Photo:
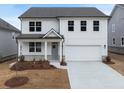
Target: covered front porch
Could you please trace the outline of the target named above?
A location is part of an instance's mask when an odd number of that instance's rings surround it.
[[[30,61],[37,60],[35,61],[43,60],[56,61],[60,61],[62,60],[63,52],[62,54],[63,49],[62,42],[63,44],[63,40],[43,40],[45,41],[41,40],[34,40],[36,41],[32,40],[20,40],[18,43],[18,56],[24,55],[23,56],[25,57],[25,61]]]
[[[37,61],[42,60],[57,61],[61,61],[63,56],[63,43],[64,39],[62,35],[61,35],[53,29],[52,29],[45,34],[21,34],[21,35],[17,37],[18,47],[18,57],[22,56],[22,55],[24,56],[24,60],[27,61],[31,61],[35,60]]]

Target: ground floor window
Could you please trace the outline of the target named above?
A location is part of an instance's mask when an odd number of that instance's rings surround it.
[[[36,42],[36,52],[41,52],[41,42]]]
[[[112,41],[113,45],[115,45],[115,39],[114,37]]]
[[[121,43],[124,47],[124,37],[122,37],[121,39]]]
[[[29,52],[41,52],[41,42],[29,42]]]

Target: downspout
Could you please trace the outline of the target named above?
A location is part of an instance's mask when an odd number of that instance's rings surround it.
[[[63,50],[63,49],[64,37],[62,40],[62,60],[64,56],[63,53],[64,55]]]
[[[18,56],[19,58],[18,53],[19,53],[18,48],[18,41],[16,37],[17,49],[17,63],[18,61]]]
[[[63,39],[62,41],[62,60],[63,58]]]

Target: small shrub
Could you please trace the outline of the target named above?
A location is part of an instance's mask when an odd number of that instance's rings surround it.
[[[105,56],[107,57],[103,57],[103,62],[111,62],[111,60],[110,56]]]
[[[24,55],[21,55],[19,58],[20,63],[21,62],[24,62],[25,58]]]
[[[45,67],[46,69],[51,67],[50,66],[50,65],[48,60],[44,60],[42,65],[44,69]]]
[[[68,64],[66,63],[64,58],[63,56],[61,63],[60,61],[60,65],[65,66]]]
[[[103,58],[103,62],[106,64],[115,64],[115,63],[111,61],[111,57],[109,56],[107,56]]]
[[[107,56],[106,59],[107,62],[111,62],[111,57],[109,56]]]
[[[41,59],[37,62],[43,62],[43,60]]]
[[[33,58],[33,62],[35,62],[35,58]]]

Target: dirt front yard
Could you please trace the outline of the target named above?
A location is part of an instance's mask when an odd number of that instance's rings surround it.
[[[116,63],[114,64],[108,64],[108,65],[117,71],[121,74],[124,75],[124,55],[115,54],[113,53],[109,53],[109,55],[112,59],[112,62]]]
[[[17,88],[29,88],[33,89],[31,88],[35,89],[33,88],[49,89],[69,89],[70,87],[70,85],[68,77],[67,70],[65,69],[51,69],[49,70],[29,70],[19,71],[17,72],[17,76],[25,76],[29,78],[29,79],[28,83],[24,85],[19,87],[14,87]],[[8,61],[10,62],[2,63],[0,65],[0,88],[9,88],[7,87],[6,87],[4,83],[9,79],[15,76],[16,76],[16,72],[15,71],[11,71],[9,68],[9,64],[13,62],[12,61]]]

